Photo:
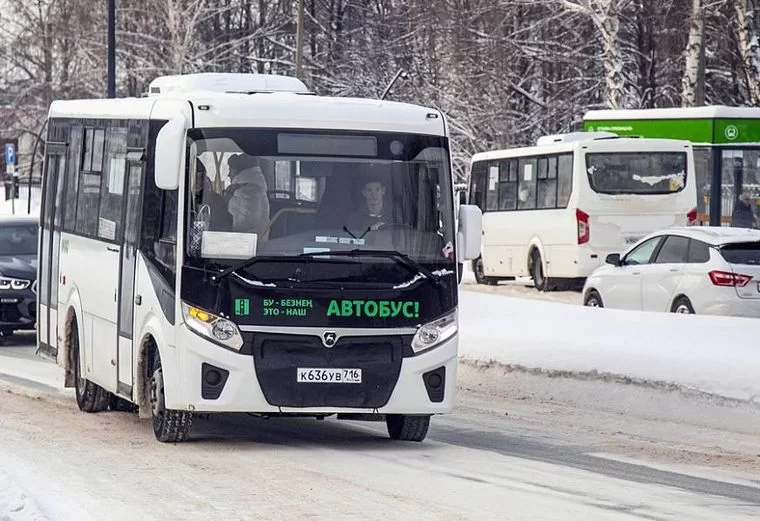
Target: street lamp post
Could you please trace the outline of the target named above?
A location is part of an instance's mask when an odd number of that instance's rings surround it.
[[[115,78],[115,4],[116,0],[108,0],[108,53],[107,76],[107,80],[108,98],[115,98],[116,91]]]

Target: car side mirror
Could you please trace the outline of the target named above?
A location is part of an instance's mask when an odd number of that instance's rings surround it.
[[[621,258],[620,254],[616,253],[612,254],[610,254],[605,258],[605,262],[614,266],[621,266],[622,264]]]

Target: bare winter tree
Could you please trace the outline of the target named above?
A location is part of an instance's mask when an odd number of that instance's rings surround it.
[[[703,5],[703,0],[692,0],[692,4],[689,35],[688,43],[685,52],[685,65],[682,83],[682,106],[693,106],[704,103],[704,91],[700,92],[700,74],[703,66],[703,61],[705,42],[705,36],[704,32],[705,22],[705,11]]]
[[[605,105],[609,108],[620,108],[626,95],[626,86],[625,73],[627,58],[623,51],[620,39],[621,24],[625,15],[634,5],[633,0],[559,0],[565,8],[589,16],[597,30],[597,36],[603,46],[605,81]]]

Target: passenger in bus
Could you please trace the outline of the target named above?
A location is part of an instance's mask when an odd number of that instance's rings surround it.
[[[732,227],[749,228],[756,228],[756,218],[750,195],[746,192],[741,194],[735,203],[734,210],[732,216]]]
[[[227,202],[223,196],[215,191],[213,183],[201,161],[197,160],[196,190],[200,192],[200,201],[197,202],[199,207],[208,206],[209,215],[209,230],[223,231],[232,229],[232,217],[227,208]]]
[[[241,154],[231,156],[228,161],[230,176],[230,183],[225,193],[227,200],[227,208],[232,217],[232,231],[257,234],[259,240],[263,239],[269,225],[270,211],[266,181],[258,162],[258,158]]]
[[[362,189],[362,194],[363,200],[358,210],[352,214],[350,221],[351,225],[354,229],[363,231],[368,230],[377,230],[392,223],[392,210],[390,205],[386,206],[384,200],[386,193],[386,186],[378,179],[371,179],[365,183]]]

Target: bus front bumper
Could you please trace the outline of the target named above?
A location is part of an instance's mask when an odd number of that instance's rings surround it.
[[[290,407],[268,402],[258,378],[253,355],[242,354],[225,349],[201,337],[182,326],[178,331],[177,364],[177,379],[179,393],[167,393],[167,408],[211,413],[220,412],[283,413],[306,414],[362,413],[393,414],[444,414],[453,410],[456,381],[458,335],[434,348],[414,356],[402,358],[400,371],[387,403],[376,408],[334,406],[329,404],[316,407]],[[292,378],[281,382],[282,386],[302,386],[302,393],[323,392],[320,386],[331,385],[351,386],[356,384],[300,383],[296,381],[296,367],[292,367]],[[222,376],[223,383],[217,386],[209,393],[209,371],[213,371]],[[210,381],[219,381],[215,373]],[[335,361],[334,367],[341,366],[340,361]]]

